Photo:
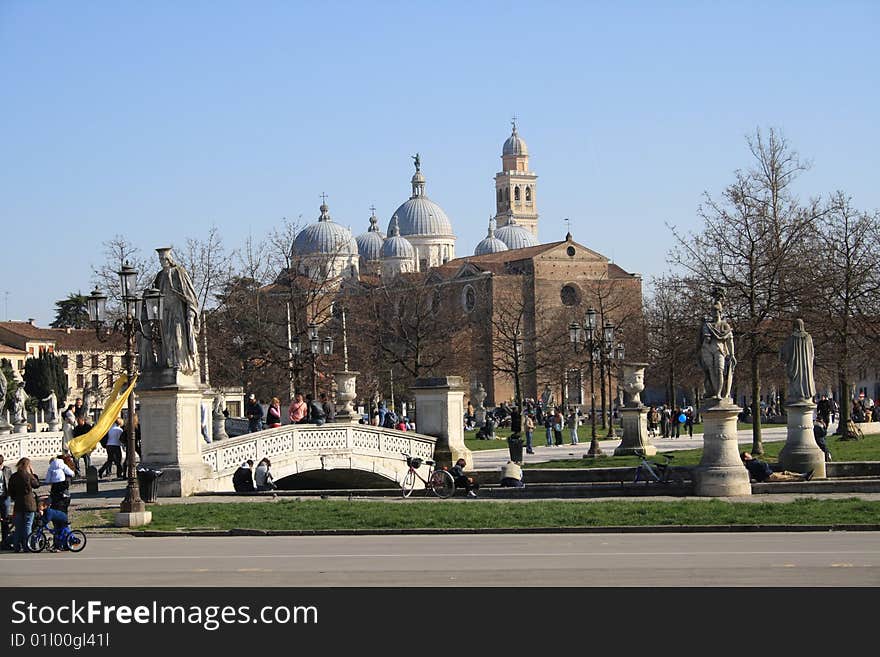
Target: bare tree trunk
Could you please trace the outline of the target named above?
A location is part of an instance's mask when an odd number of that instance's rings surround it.
[[[757,455],[761,455],[764,453],[762,441],[760,403],[760,367],[758,361],[758,354],[753,350],[751,357],[752,408],[753,436],[752,454]]]

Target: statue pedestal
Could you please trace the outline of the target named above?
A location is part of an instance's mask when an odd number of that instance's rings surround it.
[[[623,436],[621,443],[614,451],[615,456],[640,454],[647,456],[655,455],[657,450],[648,437],[647,422],[648,407],[640,406],[620,408],[620,412],[622,420]]]
[[[0,435],[6,435],[11,434],[13,430],[13,426],[7,422],[5,418],[0,417]]]
[[[212,429],[213,441],[226,439],[229,437],[226,431],[225,426],[226,417],[222,414],[212,414]]]
[[[336,394],[336,422],[356,422],[360,419],[354,409],[352,403],[356,397],[356,378],[359,372],[355,371],[341,371],[333,373],[337,391]]]
[[[152,513],[149,511],[145,511],[141,512],[119,512],[114,515],[114,526],[119,527],[137,527],[149,524],[152,519]]]
[[[28,432],[28,423],[25,421],[18,421],[13,424],[13,433],[19,434]]]
[[[436,437],[434,456],[438,468],[450,467],[460,458],[465,458],[468,469],[473,468],[472,452],[465,445],[462,419],[464,415],[464,389],[458,376],[419,378],[411,389],[414,393],[416,406],[416,428],[418,433],[429,435]]]
[[[59,431],[61,427],[61,422],[57,420],[52,420],[48,422],[48,430],[52,432]]]
[[[778,457],[779,462],[785,470],[802,473],[813,471],[813,479],[826,479],[825,455],[815,442],[812,414],[817,405],[807,401],[786,404],[787,416],[787,440]]]
[[[142,436],[142,463],[163,471],[159,484],[158,492],[160,496],[171,497],[188,496],[199,490],[199,480],[211,476],[210,467],[202,460],[201,447],[204,441],[201,435],[201,404],[203,392],[198,385],[191,383],[191,377],[177,377],[175,372],[147,372],[136,388],[140,405],[139,417]],[[177,380],[176,384],[167,382]]]
[[[693,471],[695,495],[701,496],[724,497],[729,496],[751,495],[751,486],[748,472],[740,459],[737,438],[737,416],[743,409],[725,399],[713,406],[702,410],[704,424],[703,455],[700,463]]]

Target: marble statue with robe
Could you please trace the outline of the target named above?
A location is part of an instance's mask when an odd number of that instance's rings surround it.
[[[18,424],[27,422],[27,415],[26,406],[27,396],[25,389],[24,382],[21,382],[18,386],[14,394],[12,414],[13,416],[13,423]]]
[[[780,359],[784,363],[788,380],[788,387],[787,402],[793,402],[812,401],[816,393],[813,371],[814,351],[812,336],[804,330],[803,319],[794,319],[793,324],[793,331],[783,344],[780,350]]]

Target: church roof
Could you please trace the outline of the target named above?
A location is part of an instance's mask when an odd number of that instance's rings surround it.
[[[511,136],[506,140],[503,146],[503,155],[520,155],[524,156],[528,154],[527,146],[524,140],[518,135],[515,124],[514,122]]]
[[[320,255],[337,256],[358,256],[358,246],[350,231],[345,227],[332,221],[328,207],[325,202],[320,208],[321,213],[317,222],[309,225],[296,236],[292,249],[294,256]]]
[[[505,244],[509,250],[513,250],[536,246],[538,243],[537,239],[528,229],[513,222],[512,217],[509,223],[499,228],[495,231],[494,236]]]
[[[378,261],[381,257],[381,252],[385,237],[379,230],[378,225],[378,220],[373,212],[370,218],[370,226],[367,232],[357,236],[356,241],[359,255],[365,262]]]
[[[393,215],[398,218],[401,236],[441,236],[454,238],[451,222],[443,209],[433,201],[428,198],[425,192],[426,179],[418,168],[411,179],[412,189],[412,196],[397,208]],[[390,234],[391,226],[389,222],[388,234]]]
[[[400,235],[397,216],[395,215],[392,219],[389,236],[385,240],[381,252],[381,259],[392,258],[404,258],[415,259],[415,250],[411,243],[404,237]]]
[[[476,256],[507,251],[508,247],[504,242],[494,237],[495,225],[494,219],[490,218],[487,237],[478,243],[474,252]]]

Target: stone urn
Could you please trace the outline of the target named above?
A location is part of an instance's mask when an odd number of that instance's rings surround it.
[[[356,397],[356,379],[359,372],[355,371],[342,371],[333,373],[334,380],[336,385],[336,419],[340,421],[359,420],[353,406],[353,402]]]
[[[645,389],[644,380],[644,372],[649,363],[632,362],[622,364],[623,376],[622,388],[626,395],[628,400],[626,406],[632,408],[636,408],[641,407],[640,393]]]

